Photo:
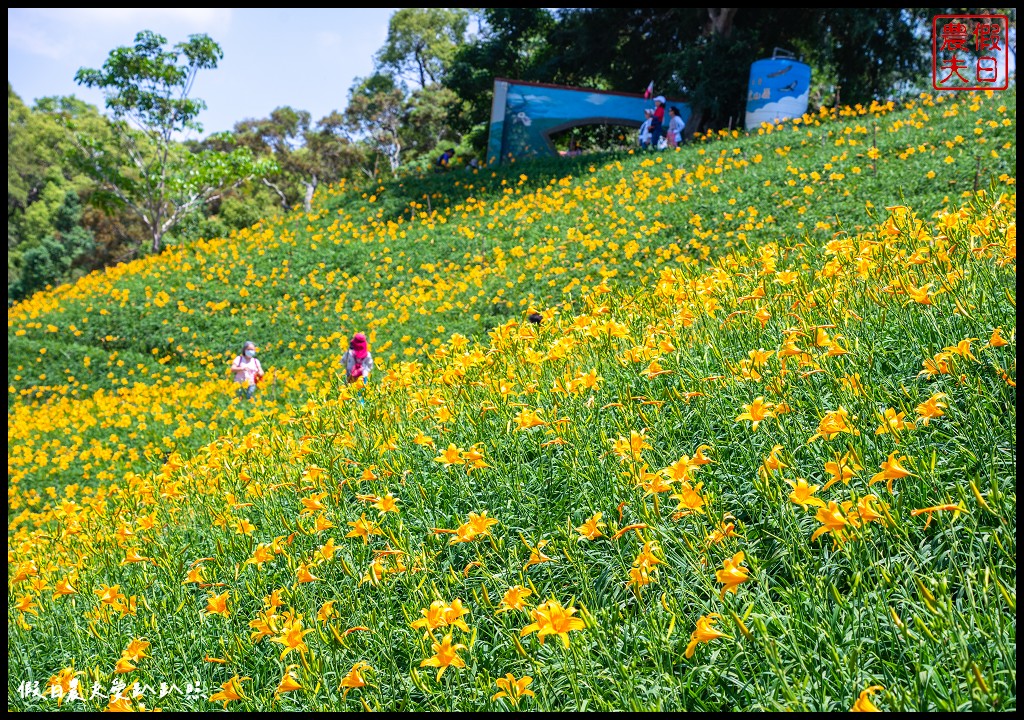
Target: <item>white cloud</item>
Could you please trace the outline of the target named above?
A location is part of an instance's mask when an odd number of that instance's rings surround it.
[[[174,35],[183,36],[171,38],[172,42],[192,33],[206,33],[226,30],[232,20],[232,8],[8,8],[8,48],[15,48],[36,56],[55,59],[73,55],[78,51],[100,43],[101,47],[110,48],[111,37],[117,37],[113,44],[130,44],[139,30],[149,29],[167,37]]]
[[[66,44],[55,41],[52,35],[39,28],[30,26],[24,23],[13,21],[9,16],[8,35],[9,48],[18,48],[32,55],[40,56],[53,59],[58,59],[66,55]]]
[[[230,22],[232,9],[227,8],[41,8],[25,11],[29,17],[34,16],[48,23],[64,23],[79,28],[97,25],[145,26],[153,24],[152,30],[159,32],[155,25],[160,24],[178,24],[188,26],[194,33],[221,28]]]
[[[314,34],[314,43],[319,50],[333,50],[340,49],[343,44],[343,39],[341,35],[335,32],[321,31]]]

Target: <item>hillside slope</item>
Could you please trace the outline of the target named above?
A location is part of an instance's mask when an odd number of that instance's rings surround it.
[[[798,237],[819,242],[840,231],[857,232],[880,218],[885,206],[913,198],[916,211],[925,217],[971,192],[1015,179],[1015,94],[925,97],[904,107],[852,108],[746,137],[720,137],[667,154],[594,158],[408,180],[379,188],[379,194],[359,197],[337,187],[319,196],[315,215],[298,214],[222,239],[214,239],[120,266],[36,296],[8,311],[9,481],[38,489],[52,484],[103,483],[158,466],[170,451],[186,456],[219,434],[256,423],[326,383],[350,334],[366,330],[378,360],[388,362],[418,357],[453,333],[473,337],[532,308],[553,310],[574,302],[602,280],[633,285],[656,278],[660,268],[716,256],[723,250]],[[246,338],[259,342],[263,363],[274,370],[265,400],[243,414],[232,402],[225,368]]]
[[[59,707],[195,709],[549,710],[847,710],[1015,709],[1016,704],[1015,105],[1002,96],[925,100],[899,112],[885,108],[687,148],[673,155],[613,158],[531,186],[529,173],[487,179],[487,201],[458,196],[479,178],[445,178],[453,194],[409,221],[399,216],[406,199],[324,197],[318,213],[166,254],[36,298],[9,313],[9,338],[22,366],[9,380],[9,552],[10,708],[58,708],[12,678],[38,680]],[[277,399],[268,391],[249,413],[228,402],[218,339],[254,336],[278,370]],[[384,366],[361,400],[335,378],[339,342],[355,329],[367,329]],[[103,347],[104,332],[123,339],[117,356],[99,355],[71,381],[53,382],[67,358]],[[66,696],[73,683],[100,691],[80,702]],[[390,190],[421,196],[434,178]],[[521,319],[531,305],[545,312],[539,327]],[[138,700],[118,698],[110,688],[138,688]]]

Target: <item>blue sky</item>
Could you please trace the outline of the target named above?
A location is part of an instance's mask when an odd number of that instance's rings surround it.
[[[80,67],[100,68],[113,48],[132,44],[137,31],[151,30],[167,38],[169,47],[195,33],[205,33],[221,46],[224,56],[217,68],[198,73],[191,95],[205,100],[208,108],[198,116],[206,134],[232,129],[235,123],[244,119],[267,117],[276,107],[287,106],[310,112],[314,122],[334,110],[343,110],[353,81],[372,72],[373,57],[386,40],[389,18],[398,8],[272,9],[157,8],[111,9],[85,8],[8,8],[8,79],[15,91],[28,106],[43,96],[73,95],[103,110],[104,102],[101,92],[77,85],[73,78]]]

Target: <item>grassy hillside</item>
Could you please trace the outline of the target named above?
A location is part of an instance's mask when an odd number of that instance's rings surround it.
[[[871,702],[886,709],[1001,709],[1015,707],[1015,92],[922,98],[904,107],[854,108],[740,136],[715,136],[668,154],[604,156],[402,181],[361,197],[337,188],[317,197],[316,211],[162,254],[36,296],[9,311],[9,705],[19,709],[57,706],[18,689],[21,680],[104,687],[88,706],[105,708],[111,681],[203,686],[196,695],[145,693],[146,707],[428,709],[844,709]],[[275,379],[250,407],[233,400],[224,370],[245,339],[254,339]],[[381,367],[362,405],[335,378],[346,337],[364,329]],[[539,328],[522,321],[532,308],[546,315]]]
[[[327,382],[346,337],[365,329],[379,360],[412,359],[456,332],[470,337],[535,308],[556,308],[575,301],[600,281],[633,284],[656,277],[662,267],[707,258],[736,245],[750,246],[797,237],[818,243],[841,231],[855,233],[881,218],[885,207],[913,197],[915,210],[924,217],[961,199],[963,193],[1002,187],[1015,177],[1014,95],[924,98],[905,107],[854,108],[747,137],[719,136],[667,155],[584,158],[454,176],[438,176],[381,187],[375,195],[354,196],[339,187],[320,196],[315,215],[296,214],[282,221],[119,266],[19,304],[8,313],[9,482],[37,489],[61,483],[101,484],[158,466],[170,451],[185,455],[224,432],[275,414],[281,405],[263,402],[254,413],[241,414],[225,384],[227,366],[244,339],[256,339],[275,382],[267,395],[293,403]]]

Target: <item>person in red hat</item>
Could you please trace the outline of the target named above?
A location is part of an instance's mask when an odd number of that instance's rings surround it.
[[[365,333],[356,333],[349,342],[349,347],[342,357],[342,363],[346,369],[346,380],[348,384],[360,382],[364,384],[368,381],[373,368],[373,358],[368,349]]]

